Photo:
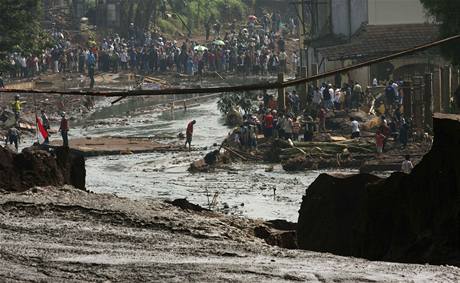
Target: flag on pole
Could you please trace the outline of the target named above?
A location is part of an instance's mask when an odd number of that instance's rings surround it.
[[[48,133],[44,127],[41,119],[36,115],[36,119],[37,129],[36,134],[37,132],[37,139],[39,143],[40,144],[44,144],[48,137]]]

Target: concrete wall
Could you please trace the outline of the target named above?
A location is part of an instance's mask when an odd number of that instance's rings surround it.
[[[397,24],[422,23],[427,22],[425,10],[419,0],[368,0],[369,20],[369,24],[374,25]]]
[[[362,25],[363,23],[367,23],[369,18],[368,11],[368,0],[351,0],[352,14],[352,19],[351,24],[352,30],[352,34],[356,32]]]
[[[332,13],[331,6],[325,1],[323,2],[317,3],[313,9],[316,11],[316,16],[313,17],[314,25],[315,25],[315,29],[314,31],[316,36],[320,36],[330,34],[330,33],[332,29],[331,25],[332,23],[331,19]],[[333,0],[328,0],[331,1]]]
[[[354,34],[362,25],[364,23],[368,21],[368,0],[331,0],[332,14],[332,29],[333,33],[339,35],[350,36]]]

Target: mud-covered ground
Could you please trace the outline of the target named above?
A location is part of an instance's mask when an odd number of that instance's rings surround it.
[[[285,171],[279,166],[275,166],[273,172],[265,172],[272,165],[266,164],[241,164],[235,163],[211,173],[190,174],[187,170],[192,162],[202,158],[208,152],[214,149],[213,144],[220,144],[231,129],[224,125],[222,117],[216,106],[216,99],[210,99],[190,108],[186,112],[179,110],[172,112],[155,110],[132,114],[129,118],[117,118],[117,112],[113,113],[116,117],[107,117],[99,120],[95,123],[88,123],[75,130],[73,134],[84,136],[116,135],[125,136],[159,137],[162,142],[181,144],[185,141],[176,139],[177,134],[185,131],[187,122],[196,119],[193,142],[195,150],[191,152],[161,153],[154,153],[135,155],[105,156],[90,158],[86,160],[87,176],[87,189],[99,193],[110,193],[135,199],[154,198],[166,199],[185,198],[194,203],[233,215],[241,215],[252,218],[262,218],[267,220],[280,218],[297,223],[298,211],[305,190],[321,172],[297,173],[293,174]]]
[[[270,246],[252,235],[253,228],[262,224],[258,221],[239,217],[231,217],[209,212],[188,212],[156,200],[135,201],[106,194],[92,194],[65,187],[61,188],[37,188],[22,194],[2,194],[0,198],[0,281],[5,282],[154,282],[262,282],[273,281],[360,282],[391,282],[414,281],[437,282],[458,282],[460,278],[460,269],[447,266],[412,265],[376,262],[303,251],[293,251]]]

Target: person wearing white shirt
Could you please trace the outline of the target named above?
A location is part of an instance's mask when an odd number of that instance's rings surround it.
[[[402,164],[401,171],[406,174],[410,174],[412,170],[414,167],[411,161],[410,160],[410,156],[406,154],[405,159]]]
[[[340,102],[341,97],[342,93],[340,88],[338,88],[335,90],[334,97],[334,108],[338,110],[340,110],[341,107]]]
[[[352,133],[351,137],[352,139],[359,138],[360,136],[359,122],[354,118],[352,117],[350,117],[351,125],[352,129]]]
[[[321,104],[322,100],[322,92],[317,89],[319,88],[315,88],[315,90],[313,92],[313,96],[312,101],[315,105],[319,106]]]
[[[378,82],[377,78],[374,78],[372,84],[375,88],[376,87],[378,86]]]

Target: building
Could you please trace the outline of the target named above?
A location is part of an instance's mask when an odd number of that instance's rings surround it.
[[[387,55],[434,41],[439,37],[438,26],[429,22],[420,0],[312,0],[310,8],[311,26],[310,41],[307,47],[309,74],[328,71],[347,66],[381,56]],[[429,52],[386,62],[356,70],[335,78],[330,78],[331,82],[339,83],[350,81],[358,81],[364,85],[369,85],[374,77],[381,81],[400,78],[405,75],[413,75],[422,74],[433,69],[433,66],[440,66],[446,64],[436,52]]]

